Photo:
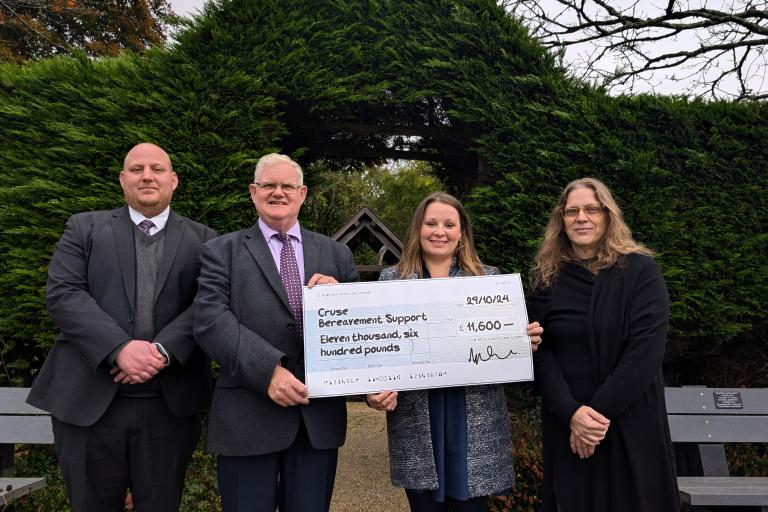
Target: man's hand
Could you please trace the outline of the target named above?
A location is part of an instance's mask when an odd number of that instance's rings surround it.
[[[375,410],[384,411],[394,411],[397,405],[397,399],[398,393],[395,391],[384,391],[376,394],[368,394],[366,397],[366,403]]]
[[[314,273],[307,283],[307,287],[310,288],[314,287],[315,285],[336,284],[339,282],[333,277],[331,276],[322,275],[324,274]]]
[[[123,347],[117,355],[114,363],[118,366],[110,371],[114,376],[113,380],[116,382],[134,384],[146,382],[155,376],[164,368],[165,360],[156,347],[148,341],[144,340],[130,340]]]
[[[308,397],[308,391],[305,385],[290,372],[281,366],[277,366],[270,381],[268,388],[268,396],[276,403],[284,407],[299,405],[307,405],[309,402]]]
[[[118,367],[115,367],[110,370],[110,374],[114,376],[113,381],[123,384],[128,384],[132,383],[132,378]],[[135,383],[139,383],[142,381],[138,381]]]
[[[610,424],[609,419],[590,407],[586,406],[581,406],[572,416],[570,420],[570,426],[572,434],[580,443],[595,446],[604,439]]]

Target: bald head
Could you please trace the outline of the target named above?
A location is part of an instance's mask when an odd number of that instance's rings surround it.
[[[169,156],[164,150],[155,144],[147,143],[140,143],[133,147],[126,156],[120,176],[120,182],[124,192],[126,203],[148,218],[154,217],[166,209],[170,203],[172,195],[178,184],[178,179],[173,169]]]
[[[136,157],[138,155],[148,154],[150,153],[154,154],[157,158],[165,160],[165,163],[172,172],[173,170],[169,155],[160,147],[151,143],[139,143],[129,150],[124,159],[123,170],[125,170],[127,165],[131,159]]]

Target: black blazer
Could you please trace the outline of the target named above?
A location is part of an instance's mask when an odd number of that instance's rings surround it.
[[[118,387],[109,371],[111,367],[109,356],[117,347],[131,339],[135,300],[136,268],[133,224],[126,206],[115,210],[80,213],[70,217],[49,266],[46,299],[48,312],[61,332],[38,375],[27,400],[30,404],[47,411],[61,421],[81,426],[91,425],[101,417],[114,398]],[[165,229],[166,238],[159,270],[154,315],[155,335],[152,341],[160,342],[170,353],[173,363],[158,375],[163,395],[171,410],[177,416],[189,416],[206,407],[210,398],[210,362],[192,338],[192,304],[197,288],[200,245],[215,236],[214,230],[171,212]]]
[[[344,398],[311,399],[308,406],[280,407],[267,396],[267,388],[278,361],[304,381],[303,345],[295,333],[294,321],[278,270],[260,228],[256,224],[250,228],[219,237],[205,244],[201,251],[201,275],[195,305],[194,334],[200,345],[220,366],[220,374],[215,390],[209,418],[208,449],[215,454],[235,456],[273,453],[287,448],[295,439],[302,417],[311,443],[317,449],[330,449],[343,445],[346,432],[346,408]],[[340,282],[357,281],[358,276],[350,249],[322,235],[301,229],[306,281],[315,273],[333,276]]]

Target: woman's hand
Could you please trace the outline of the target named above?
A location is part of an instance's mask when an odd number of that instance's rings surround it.
[[[529,336],[532,350],[535,352],[542,341],[541,335],[544,331],[543,327],[540,326],[539,322],[534,322],[527,325],[527,335]]]
[[[581,406],[572,416],[570,420],[570,426],[572,434],[580,443],[592,446],[596,446],[604,439],[610,424],[610,420],[590,407],[586,406]]]
[[[585,443],[578,439],[572,431],[570,437],[570,446],[572,453],[576,454],[582,459],[588,458],[594,454],[596,446]]]
[[[384,391],[376,394],[368,394],[366,397],[366,403],[373,408],[380,411],[394,411],[397,405],[397,399],[398,393],[395,391]]]

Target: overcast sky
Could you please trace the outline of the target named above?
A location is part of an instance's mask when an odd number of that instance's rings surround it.
[[[204,4],[204,0],[170,0],[170,3],[174,12],[179,15],[188,16],[193,15],[195,11],[201,9]]]

